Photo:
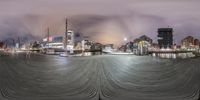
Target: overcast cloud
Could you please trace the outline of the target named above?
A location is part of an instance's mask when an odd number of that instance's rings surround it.
[[[52,35],[65,33],[64,32],[65,17],[69,19],[70,25],[69,23],[70,28],[85,35],[91,36],[90,38],[99,42],[103,40],[103,43],[112,43],[119,44],[123,41],[123,37],[127,37],[131,40],[139,36],[144,34],[149,36],[156,41],[157,28],[162,27],[174,27],[174,34],[175,42],[179,43],[182,38],[188,35],[195,36],[200,39],[200,5],[200,0],[0,0],[0,39],[10,38],[9,37],[13,38],[17,36],[25,36],[29,35],[37,37],[44,37],[46,32],[47,27],[50,27],[51,33]]]

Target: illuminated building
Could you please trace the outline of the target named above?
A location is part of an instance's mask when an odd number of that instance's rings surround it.
[[[194,38],[195,37],[189,36],[187,36],[187,37],[181,40],[181,45],[183,46],[180,46],[184,49],[190,49],[199,48],[199,40]]]
[[[64,42],[63,44],[64,40],[63,36],[50,36],[48,40],[48,38],[44,38],[43,41],[44,45],[45,43],[44,48],[51,48],[64,49]],[[67,38],[68,42],[67,48],[68,50],[72,48],[73,48],[74,44],[74,32],[69,30],[68,33],[68,40]],[[49,44],[48,42],[49,39]]]
[[[135,39],[133,45],[133,52],[135,52],[136,54],[145,55],[143,54],[148,54],[149,47],[150,47],[153,41],[152,39],[145,35],[143,35],[140,37]]]
[[[187,48],[188,48],[194,45],[194,37],[190,36],[188,36],[182,40],[181,41],[182,47]]]
[[[152,44],[153,40],[149,37],[145,35],[142,35],[142,36],[134,40],[134,44],[136,42],[144,41],[146,41],[151,44]]]

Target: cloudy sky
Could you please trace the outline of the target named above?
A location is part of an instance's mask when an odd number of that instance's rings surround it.
[[[124,37],[128,37],[129,40],[132,40],[137,37],[144,34],[149,36],[156,41],[157,32],[157,28],[164,27],[170,27],[174,28],[174,39],[176,43],[180,43],[181,38],[183,38],[188,35],[194,36],[200,39],[200,0],[0,0],[0,40],[8,38],[25,37],[23,36],[36,37],[45,37],[47,30],[48,26],[52,35],[63,34],[64,30],[65,19],[68,18],[69,20],[69,28],[86,36],[88,36],[92,39],[99,42],[106,43],[111,43],[118,44],[122,43]]]

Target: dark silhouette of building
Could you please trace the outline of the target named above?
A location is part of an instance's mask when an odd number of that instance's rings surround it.
[[[195,45],[199,46],[200,44],[200,43],[199,39],[195,39],[194,41],[194,45]]]
[[[0,48],[3,48],[4,46],[4,42],[0,42]]]
[[[158,31],[158,43],[160,48],[169,48],[167,47],[171,48],[173,44],[173,29],[171,28],[159,28]]]

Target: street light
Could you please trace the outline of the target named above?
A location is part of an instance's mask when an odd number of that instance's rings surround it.
[[[127,44],[127,38],[125,36],[124,41],[124,52],[126,52],[126,46],[127,48],[126,42]]]
[[[125,43],[127,40],[126,36],[124,39]]]

